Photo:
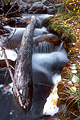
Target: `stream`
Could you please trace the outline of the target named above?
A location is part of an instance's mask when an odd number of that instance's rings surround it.
[[[48,29],[44,26],[44,22],[49,16],[53,16],[52,15],[44,14],[36,14],[37,22],[38,20],[36,27],[34,31],[33,42],[33,48],[32,63],[33,81],[33,96],[32,105],[30,111],[27,113],[19,108],[17,104],[18,103],[15,103],[13,96],[11,79],[10,79],[8,71],[7,73],[6,73],[8,77],[5,77],[5,70],[6,72],[7,68],[0,68],[0,120],[45,120],[47,119],[52,120],[55,118],[58,120],[57,117],[54,116],[54,118],[51,117],[52,113],[56,110],[51,109],[53,110],[48,109],[49,107],[44,108],[44,106],[46,102],[46,100],[49,95],[51,91],[51,89],[57,82],[61,80],[61,74],[60,76],[61,71],[63,68],[65,63],[68,61],[67,54],[63,46],[63,42],[62,41],[60,45],[55,46],[53,42],[48,42],[51,40],[57,39],[59,37],[51,33],[49,33]],[[11,47],[10,45],[9,47],[7,43],[6,45],[4,41],[8,40],[6,38],[6,37],[2,38],[3,42],[3,44],[6,48],[15,49],[18,51],[23,33],[25,29],[26,28],[18,27],[18,28],[14,27],[6,26],[4,28],[9,30],[12,33],[7,37],[9,38],[11,38],[10,43]],[[17,17],[15,18],[18,19],[30,21],[32,14],[22,14],[22,16],[21,18]],[[11,88],[9,89],[5,89],[3,88],[7,85],[11,86]],[[16,28],[16,30],[14,35],[13,36],[12,35],[15,29]],[[46,115],[42,113],[44,112],[46,111]],[[12,36],[12,38],[10,37]]]

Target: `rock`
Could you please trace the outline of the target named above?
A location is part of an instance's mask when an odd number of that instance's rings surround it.
[[[35,11],[37,9],[43,9],[43,3],[41,2],[36,2],[30,7],[29,11]]]
[[[33,14],[33,11],[28,11],[28,14]]]
[[[20,12],[23,12],[28,11],[28,10],[31,6],[31,4],[27,4],[29,3],[24,2],[21,0],[17,0],[17,3],[19,7]]]
[[[52,34],[45,34],[47,35],[43,34],[45,35],[40,35],[36,37],[33,38],[34,43],[37,45],[40,43],[38,42],[43,42],[44,41],[52,43],[54,43],[55,47],[56,46],[60,45],[61,41],[56,35]]]
[[[50,2],[46,0],[42,0],[43,4],[47,6],[48,6]]]
[[[50,14],[55,14],[57,10],[55,7],[53,8],[50,9],[50,8],[47,9],[47,13]]]
[[[44,27],[40,28],[35,28],[34,33],[34,37],[41,35],[46,34],[48,33],[47,29]]]
[[[56,4],[56,1],[54,0],[48,0],[50,1],[46,0],[42,0],[43,4],[47,6],[51,5]]]
[[[9,49],[5,49],[5,51],[8,61],[10,65],[14,65],[17,57],[17,55],[15,51]],[[5,60],[5,59],[2,49],[1,51],[1,46],[0,49],[0,68],[5,67],[7,67]]]
[[[47,14],[47,10],[39,9],[38,9],[34,11],[33,14]]]

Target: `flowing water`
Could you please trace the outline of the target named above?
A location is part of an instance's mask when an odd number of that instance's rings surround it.
[[[55,85],[56,81],[61,79],[61,74],[60,76],[61,71],[64,66],[64,64],[68,61],[67,54],[64,48],[63,47],[63,42],[59,45],[61,46],[54,46],[54,44],[49,42],[44,41],[39,43],[37,46],[36,43],[38,40],[38,38],[42,38],[45,36],[50,37],[54,36],[54,35],[48,32],[46,28],[42,26],[41,28],[35,28],[34,32],[33,43],[34,43],[33,48],[32,62],[33,80],[33,97],[32,106],[29,112],[27,113],[26,113],[18,107],[17,103],[14,102],[13,95],[11,89],[7,90],[4,89],[5,83],[7,84],[11,82],[10,80],[10,76],[9,78],[4,78],[5,73],[2,72],[5,71],[5,69],[2,69],[0,70],[0,81],[4,80],[3,81],[5,82],[0,82],[1,83],[0,86],[0,120],[43,120],[43,118],[46,119],[46,117],[47,116],[43,115],[43,110],[46,100],[46,99],[49,95],[52,87],[53,86]],[[22,34],[23,34],[24,30],[20,28],[19,28],[15,35],[13,36],[12,41],[13,43],[15,40],[15,38],[20,39],[21,39],[19,35]],[[37,19],[41,22],[44,19],[48,17],[50,16],[48,15],[44,15],[42,18],[42,15],[37,15]],[[30,19],[31,15],[24,15],[26,14],[22,15],[22,20],[23,18]],[[47,120],[48,118],[52,119],[53,118],[48,117]],[[12,86],[12,84],[9,85]]]

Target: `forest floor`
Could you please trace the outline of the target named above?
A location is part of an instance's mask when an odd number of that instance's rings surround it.
[[[79,111],[80,113],[80,16],[79,14],[71,13],[65,13],[67,12],[60,13],[60,12],[55,15],[55,16],[50,18],[48,22],[53,32],[54,33],[58,34],[62,41],[64,41],[64,46],[67,51],[67,55],[69,59],[69,60],[65,65],[61,73],[61,77],[62,81],[58,83],[58,92],[60,104],[62,103],[63,105],[65,102],[66,108],[69,113],[67,115],[66,113],[62,115],[62,111],[60,114],[59,112],[59,118],[62,120],[66,119],[67,120],[71,119],[72,120],[79,120],[80,118]]]

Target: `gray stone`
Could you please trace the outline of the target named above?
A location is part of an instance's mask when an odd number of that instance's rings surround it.
[[[41,2],[35,2],[31,7],[29,10],[29,11],[33,11],[37,9],[43,9],[43,3]]]
[[[56,8],[50,8],[52,9],[48,8],[47,11],[48,14],[55,14],[57,10]]]

